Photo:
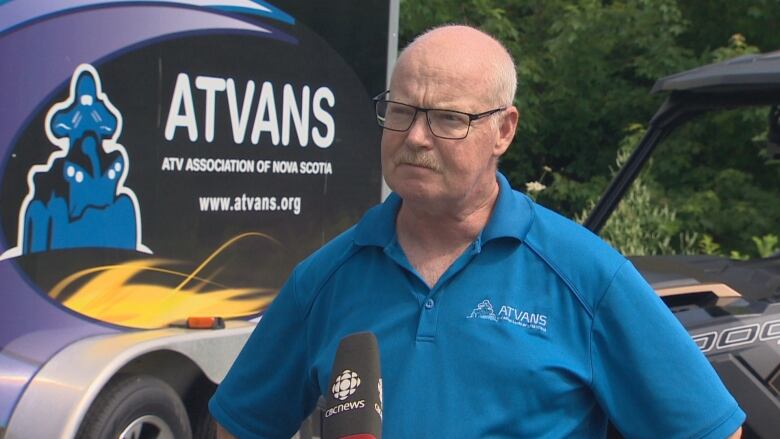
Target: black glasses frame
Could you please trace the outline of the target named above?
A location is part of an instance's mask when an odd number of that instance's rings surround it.
[[[469,113],[456,110],[437,108],[425,108],[390,100],[383,99],[391,90],[387,90],[371,98],[375,105],[375,112],[377,119],[377,124],[384,129],[399,132],[404,132],[409,130],[414,123],[419,112],[425,113],[426,119],[429,129],[434,136],[439,138],[451,140],[458,140],[466,138],[470,131],[470,127],[472,122],[492,115],[499,112],[506,110],[507,107],[502,107],[479,113]],[[448,137],[437,135],[433,130],[428,112],[431,111],[446,111],[461,114],[468,117],[469,122],[465,134],[461,137]],[[381,102],[398,104],[414,109],[415,112],[410,120],[409,126],[404,129],[399,129],[389,128],[383,125],[379,116],[378,106]]]

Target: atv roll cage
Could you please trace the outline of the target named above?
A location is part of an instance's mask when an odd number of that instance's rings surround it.
[[[780,98],[780,51],[759,55],[746,55],[723,62],[704,66],[660,79],[655,84],[650,93],[669,92],[669,96],[648,124],[648,129],[636,148],[614,178],[584,223],[585,227],[598,234],[659,143],[680,125],[699,115],[711,111],[753,106],[774,105],[770,118],[770,132],[769,141],[775,145],[780,144],[780,131],[777,127],[780,114],[777,109]]]

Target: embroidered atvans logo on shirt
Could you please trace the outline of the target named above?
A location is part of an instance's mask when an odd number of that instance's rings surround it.
[[[468,319],[476,318],[500,322],[505,322],[522,327],[538,330],[543,332],[547,331],[548,316],[544,314],[525,311],[511,306],[503,305],[500,308],[498,314],[495,313],[494,308],[489,300],[485,299],[477,305],[467,317]]]

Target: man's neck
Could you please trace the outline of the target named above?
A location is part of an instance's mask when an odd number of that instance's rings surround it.
[[[476,238],[489,220],[499,192],[498,184],[496,182],[480,201],[467,208],[452,207],[436,209],[429,205],[417,205],[404,201],[397,216],[396,227],[398,241],[409,261],[431,288],[446,270]]]

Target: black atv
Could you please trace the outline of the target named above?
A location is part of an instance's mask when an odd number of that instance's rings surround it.
[[[743,261],[711,256],[639,256],[630,258],[688,331],[747,414],[743,432],[745,438],[780,438],[780,254],[775,254],[770,257]],[[650,122],[646,133],[632,154],[618,173],[583,225],[598,234],[659,143],[675,129],[697,117],[709,112],[747,107],[769,107],[768,152],[780,156],[780,109],[780,51],[762,55],[748,55],[677,74],[658,80],[651,93],[668,93],[668,97]]]

